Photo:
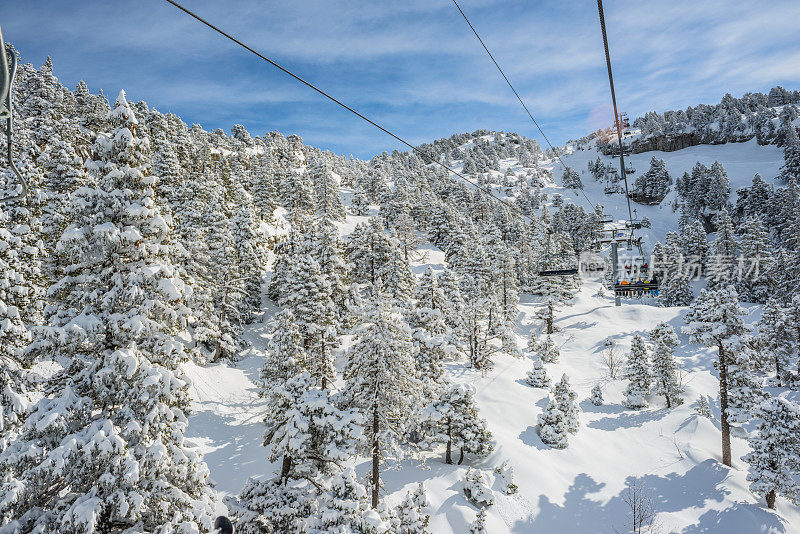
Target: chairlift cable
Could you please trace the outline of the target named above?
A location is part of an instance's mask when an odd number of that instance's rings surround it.
[[[624,181],[626,198],[629,215],[629,219],[631,226],[631,239],[633,238],[634,232],[634,226],[628,186],[627,175],[624,164],[624,156],[623,151],[621,122],[618,116],[610,55],[603,9],[602,0],[597,0],[598,10],[604,46],[606,62],[610,86],[611,95],[617,133],[620,159],[621,175]]]
[[[423,160],[429,160],[491,197],[500,202],[512,210],[516,210],[522,218],[530,222],[529,218],[523,214],[519,207],[497,196],[490,190],[482,186],[446,165],[433,158],[418,148],[374,121],[288,69],[262,54],[235,37],[173,0],[164,0],[221,35],[235,43],[311,89],[365,121],[406,146],[423,157]]]
[[[454,5],[458,10],[500,73],[535,126],[538,130],[545,141],[552,151],[556,159],[566,171],[567,167],[561,159],[556,148],[552,144],[540,126],[519,94],[513,86],[509,79],[494,57],[493,55],[468,18],[456,0],[452,0]],[[588,197],[583,189],[576,189],[579,190],[590,206],[593,211],[595,206]]]

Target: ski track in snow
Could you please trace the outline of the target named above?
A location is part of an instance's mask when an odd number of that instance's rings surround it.
[[[720,464],[719,406],[712,402],[715,421],[693,415],[693,405],[701,394],[717,399],[718,382],[713,372],[713,352],[690,343],[680,332],[684,308],[662,308],[631,301],[615,308],[611,295],[599,296],[600,280],[586,281],[578,295],[558,312],[556,343],[563,344],[559,361],[545,366],[552,382],[567,374],[581,406],[580,429],[564,450],[550,449],[540,441],[535,424],[547,401],[547,390],[530,388],[522,379],[531,367],[531,358],[498,357],[492,370],[484,376],[458,361],[447,364],[452,381],[474,384],[479,407],[496,441],[491,457],[478,461],[468,457],[462,466],[444,464],[442,451],[388,465],[382,474],[388,503],[395,506],[417,482],[424,481],[430,503],[432,533],[464,533],[478,511],[465,500],[461,485],[468,466],[484,469],[495,490],[496,503],[487,510],[487,532],[600,533],[624,531],[628,510],[623,501],[626,484],[635,479],[652,493],[663,532],[704,533],[800,533],[800,509],[779,498],[777,513],[768,510],[748,489],[745,463],[740,459],[748,449],[740,431],[732,440],[734,467],[730,470]],[[265,449],[261,446],[264,403],[257,395],[258,372],[263,362],[267,325],[275,310],[266,300],[263,318],[245,329],[250,347],[240,362],[212,364],[203,367],[190,363],[183,368],[190,380],[193,403],[187,436],[202,448],[221,497],[239,492],[247,478],[271,476],[276,466],[267,462]],[[667,411],[661,399],[650,397],[651,407],[637,412],[621,406],[625,381],[606,379],[602,360],[603,342],[611,336],[621,357],[635,333],[645,334],[662,320],[672,324],[682,341],[675,354],[685,373],[685,404]],[[771,183],[783,159],[778,148],[749,143],[694,147],[671,153],[649,152],[628,157],[639,174],[647,170],[651,156],[664,158],[674,179],[699,161],[709,165],[719,159],[727,169],[733,191],[749,184],[756,171]],[[580,173],[590,200],[603,203],[607,213],[619,219],[628,218],[624,197],[602,195],[602,185],[585,172],[587,162],[599,154],[593,149],[573,152],[562,159]],[[639,217],[647,216],[654,226],[645,234],[649,247],[677,225],[678,214],[669,209],[674,192],[659,206],[636,206]],[[538,326],[533,318],[539,299],[522,294],[517,335],[521,348]],[[508,496],[501,493],[493,469],[506,459],[512,466],[519,493]],[[421,247],[426,256],[412,267],[417,275],[429,267],[442,269],[444,253],[427,243]],[[588,401],[592,386],[602,384],[605,404],[597,408]],[[553,186],[545,192],[558,192],[575,203],[586,205],[578,193]],[[348,216],[339,228],[345,236],[365,217]],[[367,473],[368,460],[360,459],[355,466],[360,475]],[[758,319],[759,309],[751,306],[750,323]]]

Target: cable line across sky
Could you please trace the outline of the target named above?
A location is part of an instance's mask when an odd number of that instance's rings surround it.
[[[501,203],[512,210],[517,212],[525,221],[532,222],[523,214],[518,206],[496,195],[490,190],[477,183],[450,167],[426,154],[418,148],[374,121],[293,72],[267,57],[235,37],[173,0],[164,0],[211,29],[245,49],[301,83],[380,130],[409,148],[423,157],[423,161],[428,160],[432,162],[473,186],[478,190]]]
[[[464,19],[503,78],[516,97],[519,102],[553,153],[556,159],[566,171],[567,167],[560,158],[557,150],[550,141],[511,82],[473,25],[456,0],[451,0]],[[592,211],[595,206],[588,197],[583,189],[578,189],[589,204]]]

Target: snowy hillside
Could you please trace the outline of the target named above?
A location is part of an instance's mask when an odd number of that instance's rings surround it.
[[[466,367],[463,361],[450,362],[446,368],[453,381],[474,386],[481,416],[486,418],[497,445],[493,454],[483,461],[468,463],[485,471],[498,499],[487,513],[487,532],[562,532],[579,533],[624,531],[630,510],[623,499],[633,480],[652,491],[663,532],[800,532],[800,508],[784,501],[777,514],[767,511],[749,491],[745,464],[739,459],[749,449],[740,434],[734,441],[734,469],[720,466],[718,411],[712,419],[695,415],[696,400],[704,396],[715,407],[718,390],[712,352],[692,344],[681,334],[677,357],[686,389],[684,405],[668,411],[662,401],[654,401],[648,410],[632,411],[622,407],[624,380],[609,378],[604,359],[606,340],[611,339],[620,358],[628,351],[633,334],[645,334],[661,322],[668,322],[680,333],[684,308],[661,308],[630,301],[618,309],[599,279],[586,282],[558,316],[556,341],[562,349],[559,361],[546,367],[549,376],[557,378],[566,373],[578,395],[581,410],[581,429],[565,451],[544,446],[536,431],[537,417],[547,404],[546,390],[532,388],[523,381],[532,364],[529,351],[524,358],[503,357],[488,373]],[[257,371],[263,363],[264,326],[275,310],[266,300],[264,316],[247,331],[253,344],[245,359],[235,365],[188,366],[195,403],[188,434],[203,447],[219,491],[236,494],[249,476],[269,478],[278,466],[265,463],[260,440],[264,404],[257,394]],[[468,466],[447,466],[441,452],[397,463],[383,476],[388,502],[395,504],[421,480],[426,484],[432,533],[465,532],[475,516],[475,507],[466,500],[460,487]],[[760,146],[753,140],[741,144],[703,145],[669,153],[658,152],[635,154],[626,159],[636,169],[646,170],[651,157],[664,158],[671,175],[679,175],[699,162],[709,166],[718,160],[727,169],[732,191],[749,185],[755,173],[776,178],[783,163],[783,151],[777,146]],[[674,191],[658,206],[635,205],[639,216],[649,218],[653,226],[642,231],[648,244],[663,241],[667,232],[677,230],[678,214],[669,207],[675,199]],[[516,337],[521,349],[541,328],[535,317],[542,298],[522,295]],[[623,196],[603,194],[603,185],[582,172],[587,197],[602,204],[606,213],[621,221],[628,217]],[[611,166],[619,162],[596,149],[576,150],[568,146],[562,161],[579,170],[598,157]],[[440,272],[445,265],[444,254],[430,243],[422,243],[426,261],[412,263],[417,276],[428,267]],[[519,493],[506,497],[493,470],[506,460],[513,466]],[[551,182],[541,190],[579,205],[586,204],[581,194]],[[589,401],[591,389],[600,383],[606,404],[594,407]],[[349,216],[340,226],[344,239],[364,217]],[[515,159],[500,160],[500,174],[510,168],[521,173],[526,169]],[[750,305],[746,321],[756,322],[760,306]],[[541,167],[560,175],[557,162],[544,160]],[[358,473],[367,474],[369,461],[358,463]],[[349,198],[352,190],[344,188],[342,197]]]
[[[614,303],[613,283],[600,276],[569,272],[583,252],[610,253],[600,238],[629,219],[614,160],[588,137],[561,148],[562,162],[519,133],[480,130],[434,141],[414,153],[382,153],[367,161],[344,158],[273,131],[256,137],[241,126],[210,132],[132,100],[122,90],[112,102],[81,84],[71,91],[56,81],[50,60],[38,69],[23,64],[12,98],[17,114],[13,157],[30,180],[29,196],[0,207],[0,533],[47,532],[208,533],[217,515],[230,515],[239,533],[423,533],[800,532],[800,368],[800,140],[792,123],[798,110],[787,102],[775,144],[759,145],[758,140],[634,154],[628,159],[636,220],[660,295]],[[9,168],[1,167],[1,191],[19,191]],[[436,161],[469,175],[470,184],[446,172]],[[690,257],[704,276],[694,280],[685,268]],[[784,95],[750,95],[756,103]]]

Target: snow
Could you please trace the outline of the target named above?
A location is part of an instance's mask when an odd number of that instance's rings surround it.
[[[557,313],[555,341],[560,348],[560,360],[544,365],[554,383],[565,372],[578,396],[580,429],[569,437],[569,448],[558,450],[544,446],[536,430],[536,419],[548,403],[548,390],[529,387],[524,380],[533,363],[530,351],[522,358],[501,357],[486,374],[467,368],[462,360],[446,365],[452,381],[474,387],[481,417],[486,419],[495,441],[494,453],[479,462],[467,458],[464,465],[445,465],[443,450],[391,464],[382,474],[387,502],[394,507],[422,480],[429,500],[430,530],[435,533],[463,533],[475,519],[477,509],[465,497],[462,485],[469,467],[483,470],[496,502],[487,508],[487,532],[533,532],[584,533],[625,531],[628,509],[624,501],[626,489],[632,481],[642,484],[653,497],[663,531],[691,533],[712,532],[742,533],[800,532],[800,508],[779,497],[776,511],[770,511],[748,488],[746,464],[740,458],[750,450],[741,430],[732,436],[733,469],[721,465],[718,393],[718,382],[713,369],[714,351],[690,343],[681,330],[685,308],[663,308],[632,300],[616,308],[611,296],[600,296],[601,280],[587,280],[576,297]],[[202,366],[189,362],[183,365],[193,400],[186,437],[199,444],[220,495],[218,510],[223,511],[222,496],[239,493],[248,477],[269,477],[278,466],[269,463],[262,439],[265,403],[257,394],[258,371],[263,363],[267,324],[275,311],[266,300],[262,318],[247,328],[245,336],[251,347],[238,363],[219,363]],[[632,410],[622,407],[626,380],[608,378],[602,359],[606,339],[612,338],[620,356],[629,349],[634,334],[644,335],[662,321],[672,325],[681,341],[675,352],[685,388],[683,405],[667,410],[662,398],[650,396],[648,409]],[[772,183],[782,161],[781,150],[773,146],[759,146],[754,140],[746,143],[696,146],[672,153],[650,152],[627,157],[639,174],[647,170],[651,156],[663,158],[674,179],[699,161],[708,165],[719,159],[729,174],[732,190],[749,185],[755,171]],[[616,219],[627,219],[627,206],[622,195],[604,196],[603,186],[586,172],[587,162],[598,157],[597,150],[572,151],[562,159],[580,173],[588,197]],[[658,206],[636,206],[638,217],[648,216],[654,227],[643,233],[649,248],[677,226],[677,216],[670,207],[674,191]],[[535,317],[541,302],[528,295],[521,295],[517,339],[521,349],[539,325]],[[411,266],[415,274],[443,268],[443,252],[426,242],[421,248],[425,257]],[[519,492],[507,496],[504,477],[492,472],[506,461],[513,470]],[[587,204],[580,193],[551,184],[544,192],[558,193],[577,204]],[[702,395],[709,398],[714,420],[695,415],[695,403]],[[337,226],[345,236],[368,217],[349,216]],[[592,387],[602,385],[604,403],[599,407],[590,402]],[[367,472],[370,462],[362,458],[354,466],[360,478]],[[750,305],[745,321],[751,323],[758,318],[759,308]],[[561,171],[549,163],[559,185]],[[345,335],[342,353],[352,341]],[[504,170],[514,163],[501,161]],[[616,160],[601,156],[605,164]]]

